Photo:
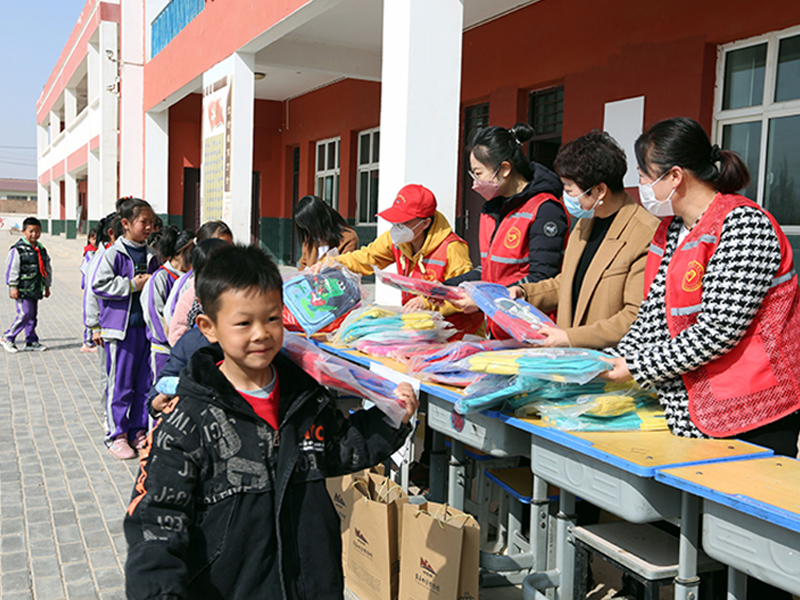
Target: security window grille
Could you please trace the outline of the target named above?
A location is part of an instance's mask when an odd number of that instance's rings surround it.
[[[556,154],[561,144],[561,138],[563,119],[563,112],[564,90],[563,85],[540,90],[531,91],[529,95],[529,124],[534,128],[534,134],[529,143],[529,158],[552,169]]]
[[[750,170],[752,182],[741,193],[762,205],[774,215],[787,233],[800,234],[800,26],[722,46],[718,50],[717,95],[715,102],[714,138],[721,147],[738,152]]]
[[[315,185],[316,195],[320,197],[338,211],[339,197],[340,159],[340,138],[332,138],[317,142]]]
[[[379,146],[380,134],[379,129],[377,128],[360,132],[359,137],[357,174],[358,224],[376,224],[376,218],[378,198],[379,172]]]

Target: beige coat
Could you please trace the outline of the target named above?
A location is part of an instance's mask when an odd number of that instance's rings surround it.
[[[314,264],[320,260],[318,253],[318,244],[312,242],[303,246],[302,251],[302,255],[298,263],[298,269],[302,270]],[[343,229],[341,241],[337,248],[340,255],[357,249],[359,244],[358,236],[354,230],[350,228]]]
[[[594,219],[580,219],[570,236],[566,248],[561,273],[554,278],[522,286],[526,291],[529,302],[546,312],[557,310],[557,325],[566,331],[572,347],[599,348],[615,346],[629,329],[636,317],[644,295],[644,269],[649,246],[659,221],[627,195],[586,272],[574,315],[572,308],[572,291],[574,275],[592,229]]]

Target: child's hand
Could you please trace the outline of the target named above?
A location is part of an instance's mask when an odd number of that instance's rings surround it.
[[[133,281],[136,291],[141,291],[147,281],[151,275],[149,274],[140,274],[133,277]]]
[[[50,288],[48,287],[46,287],[44,293],[44,298],[49,298],[50,294]]]
[[[94,331],[92,334],[92,341],[97,345],[100,347],[104,347],[104,342],[100,331],[98,330],[99,331]]]
[[[411,420],[419,406],[419,401],[415,392],[411,385],[407,383],[402,383],[397,386],[394,395],[405,403],[406,412],[402,420],[402,424],[408,424]]]
[[[163,412],[168,405],[171,399],[171,397],[163,393],[159,393],[152,401],[152,407],[155,412]]]
[[[15,300],[19,299],[19,292],[18,288],[14,287],[11,287],[9,291],[10,298]]]

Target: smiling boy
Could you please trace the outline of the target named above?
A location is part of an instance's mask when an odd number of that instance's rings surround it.
[[[23,238],[11,247],[6,263],[6,283],[9,287],[9,296],[16,301],[16,315],[11,325],[0,340],[0,344],[9,354],[18,352],[15,342],[16,336],[24,330],[26,339],[25,350],[32,351],[44,351],[47,347],[41,344],[35,330],[38,319],[38,301],[49,296],[52,279],[52,272],[50,260],[46,250],[38,241],[41,235],[41,223],[36,217],[28,217],[23,222]]]
[[[398,386],[397,395],[407,405],[403,424],[397,429],[375,408],[344,418],[330,393],[279,352],[283,341],[281,277],[273,261],[258,247],[231,246],[220,250],[197,276],[196,291],[205,313],[198,318],[198,326],[213,345],[196,352],[182,373],[177,395],[151,434],[124,526],[129,547],[126,568],[128,598],[239,598],[342,599],[343,590],[339,520],[325,488],[325,478],[357,471],[383,461],[402,445],[411,429],[408,424],[419,403],[409,385]]]

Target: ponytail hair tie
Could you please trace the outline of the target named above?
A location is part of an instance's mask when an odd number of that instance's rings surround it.
[[[509,129],[507,130],[510,135],[512,139],[515,143],[517,147],[521,147],[523,144],[523,142],[519,140],[516,134],[513,129]]]
[[[721,157],[721,150],[719,145],[715,144],[711,147],[710,158],[710,162],[713,163],[720,161]]]

